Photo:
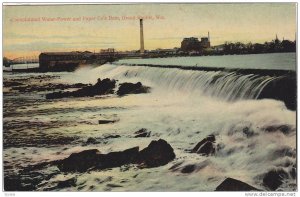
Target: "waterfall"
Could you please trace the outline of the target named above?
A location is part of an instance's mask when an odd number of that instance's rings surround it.
[[[257,99],[264,87],[273,80],[281,78],[277,76],[263,76],[255,74],[240,74],[236,72],[216,71],[203,71],[185,70],[173,68],[160,68],[141,66],[102,65],[101,66],[85,72],[84,74],[90,83],[94,83],[97,78],[112,78],[120,81],[118,83],[127,82],[136,82],[141,81],[143,84],[151,86],[153,90],[161,89],[163,92],[180,91],[185,94],[192,96],[202,95],[220,98],[228,101],[232,101],[246,99]],[[82,79],[82,71],[80,70],[74,73],[80,76],[76,77],[72,76],[72,79]]]

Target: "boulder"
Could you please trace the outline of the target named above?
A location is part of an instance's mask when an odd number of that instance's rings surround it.
[[[110,94],[114,93],[114,90],[116,82],[117,81],[113,80],[107,78],[102,80],[100,78],[95,85],[89,86],[84,87],[75,91],[69,92],[68,91],[64,92],[55,92],[47,94],[46,95],[46,99],[55,99],[59,98],[76,97],[87,97],[87,96],[91,97],[97,95],[103,95]]]
[[[231,178],[226,178],[218,187],[217,185],[216,191],[260,191],[260,190],[248,184],[238,180]]]
[[[76,171],[80,172],[84,172],[88,170],[88,169],[97,165],[100,152],[96,149],[91,149],[89,150],[85,150],[81,152],[77,153],[72,153],[68,158],[61,160],[60,159],[57,163],[57,165],[60,171],[67,172],[76,172]]]
[[[111,152],[107,154],[101,154],[97,149],[93,149],[87,150],[77,153],[71,154],[68,158],[51,162],[52,165],[56,165],[60,171],[65,172],[85,172],[89,170],[100,170],[110,168],[119,167],[126,164],[142,164],[143,167],[156,167],[164,165],[168,163],[175,158],[175,155],[172,147],[164,140],[161,139],[157,141],[152,141],[146,148],[139,152],[139,147],[134,147],[123,151],[117,152]]]
[[[191,152],[194,153],[196,153],[207,156],[211,155],[215,153],[215,144],[214,146],[215,141],[215,137],[214,135],[210,135],[208,136],[202,140],[193,148]]]
[[[285,76],[279,77],[271,81],[265,86],[261,92],[258,97],[258,99],[270,98],[271,99],[280,100],[284,102],[288,110],[289,109],[295,111],[297,107],[297,75],[294,73],[290,73]]]
[[[101,124],[108,124],[117,122],[119,120],[99,120],[98,123]]]
[[[129,149],[119,152],[113,152],[106,154],[100,154],[100,152],[96,149],[86,150],[79,153],[75,153],[71,154],[68,158],[61,160],[57,162],[57,165],[60,170],[60,171],[67,172],[84,172],[88,170],[89,169],[103,169],[117,167],[134,162],[138,156],[139,152],[139,148],[138,147],[134,147],[134,148]]]
[[[134,133],[135,134],[137,135],[133,136],[136,138],[141,137],[150,137],[151,131],[146,130],[148,129],[143,128],[139,130]]]
[[[174,159],[175,158],[175,154],[173,149],[165,140],[161,139],[157,140],[159,141],[151,141],[151,143],[144,149],[140,151],[138,161],[137,159],[137,163],[143,164],[146,167],[156,167],[164,165],[168,163]]]
[[[196,166],[192,164],[191,164],[184,166],[181,170],[182,173],[191,173],[196,170]]]
[[[97,144],[97,140],[95,138],[89,137],[86,142],[85,144]]]
[[[120,86],[117,92],[117,95],[122,96],[128,94],[133,94],[148,93],[150,89],[149,87],[143,86],[141,82],[139,82],[135,84],[133,83],[124,83],[120,84]]]
[[[71,187],[75,187],[76,185],[77,179],[74,177],[63,181],[59,181],[56,187],[57,188],[61,189],[64,188]]]
[[[271,190],[274,191],[283,183],[283,179],[288,177],[288,174],[282,169],[273,169],[266,173],[263,178],[263,184]]]
[[[5,176],[4,179],[4,191],[8,192],[9,191],[31,191],[27,189],[22,186],[21,179],[19,176],[10,176],[12,177]]]

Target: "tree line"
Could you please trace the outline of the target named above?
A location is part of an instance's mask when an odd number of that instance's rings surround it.
[[[223,46],[223,50],[219,51],[216,51],[222,54],[252,54],[269,53],[290,52],[296,52],[296,41],[292,41],[288,40],[279,41],[278,39],[275,40],[270,41],[272,42],[266,42],[262,44],[258,43],[256,43],[252,44],[251,42],[246,44],[239,42],[234,43],[230,42],[225,42]]]

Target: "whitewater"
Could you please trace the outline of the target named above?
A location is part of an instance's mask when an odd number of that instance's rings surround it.
[[[67,191],[213,191],[225,178],[229,177],[240,180],[262,190],[269,190],[262,182],[262,176],[270,170],[279,169],[285,171],[288,175],[277,189],[279,191],[294,191],[297,187],[296,179],[293,174],[296,168],[296,112],[288,109],[283,101],[272,99],[258,99],[261,92],[269,83],[281,77],[255,74],[241,74],[236,72],[189,70],[173,68],[158,68],[154,67],[125,65],[119,62],[118,64],[107,64],[96,67],[92,66],[79,69],[72,73],[47,73],[41,75],[50,77],[49,82],[66,84],[83,83],[95,84],[98,78],[108,78],[117,80],[118,84],[125,82],[140,82],[144,85],[151,87],[151,92],[146,94],[132,94],[122,97],[113,95],[82,98],[70,98],[47,101],[44,97],[46,92],[11,94],[4,96],[4,124],[10,126],[18,123],[22,129],[12,129],[6,137],[19,138],[34,138],[38,139],[44,136],[51,136],[74,137],[73,141],[61,145],[37,143],[31,146],[18,145],[18,141],[11,145],[4,148],[4,160],[7,166],[13,166],[4,170],[8,174],[12,174],[21,168],[29,164],[66,158],[72,153],[95,148],[104,153],[123,150],[136,146],[144,148],[153,140],[164,139],[171,145],[175,152],[176,158],[166,165],[155,168],[147,168],[141,169],[134,165],[128,165],[104,170],[81,173],[59,173],[58,169],[52,166],[38,172],[51,177],[37,184],[36,190],[41,191],[54,187],[60,181],[76,177],[76,186],[52,190]],[[200,141],[211,134],[215,135],[217,149],[214,156],[203,156],[189,151]],[[29,82],[41,85],[45,82],[33,79],[42,74],[35,73],[31,74],[5,74],[3,79],[24,79],[29,78]],[[97,144],[83,145],[90,138],[99,139],[112,134],[122,137],[105,140]],[[151,131],[151,136],[147,138],[132,138],[133,133],[142,128]],[[113,119],[118,121],[112,124],[98,125],[98,119]],[[185,169],[193,165],[193,170],[186,173]],[[17,106],[15,110],[10,109],[11,105]]]

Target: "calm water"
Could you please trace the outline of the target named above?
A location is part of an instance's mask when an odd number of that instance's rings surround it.
[[[296,70],[296,53],[274,53],[270,54],[260,54],[238,55],[211,56],[184,57],[159,58],[143,59],[127,59],[121,60],[116,63],[120,64],[143,64],[166,65],[194,66],[203,67],[215,67],[238,68],[265,69],[273,69],[292,70]]]

